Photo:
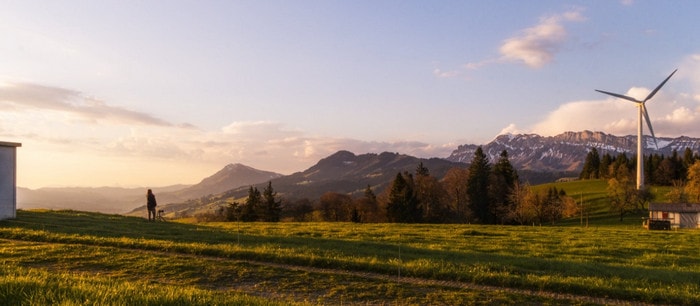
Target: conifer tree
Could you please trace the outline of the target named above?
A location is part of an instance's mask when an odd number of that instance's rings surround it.
[[[600,178],[606,178],[606,179],[610,177],[610,168],[614,160],[610,154],[606,153],[602,156],[601,161],[599,167],[599,174]]]
[[[280,218],[281,210],[281,201],[277,197],[277,193],[273,189],[270,181],[267,186],[263,191],[260,217],[261,221],[270,222],[278,222]]]
[[[405,223],[415,223],[421,221],[422,212],[419,206],[418,200],[414,192],[412,175],[408,174],[406,178],[399,172],[392,184],[389,195],[389,199],[387,205],[387,217],[390,222]]]
[[[248,197],[242,207],[241,210],[240,221],[257,221],[259,217],[257,213],[262,202],[261,194],[256,187],[250,186],[248,194]]]
[[[517,172],[508,159],[508,154],[506,150],[503,150],[500,155],[499,159],[495,165],[494,164],[492,175],[489,184],[489,193],[490,203],[497,222],[498,223],[502,223],[506,222],[508,213],[513,202],[510,196],[518,180],[518,176]]]
[[[596,148],[592,147],[586,157],[581,174],[580,175],[580,179],[596,179],[600,177],[600,172],[599,174],[600,166],[600,157]]]
[[[482,148],[478,147],[470,164],[467,182],[467,192],[469,199],[469,206],[477,223],[491,224],[495,221],[489,201],[489,183],[491,170],[491,166],[486,155],[483,152]]]

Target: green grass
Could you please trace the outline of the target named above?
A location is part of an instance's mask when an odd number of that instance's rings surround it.
[[[700,244],[700,231],[691,230],[664,232],[646,231],[639,225],[569,226],[555,227],[323,223],[211,223],[205,224],[151,223],[139,218],[70,211],[18,211],[17,220],[0,221],[0,257],[4,264],[0,277],[0,300],[16,301],[21,304],[219,304],[312,303],[330,304],[345,303],[466,304],[533,304],[563,303],[552,298],[503,291],[487,292],[421,284],[398,283],[390,280],[285,268],[262,263],[272,263],[386,275],[391,278],[401,275],[441,281],[451,281],[646,302],[691,305],[700,303],[700,258],[697,251]]]

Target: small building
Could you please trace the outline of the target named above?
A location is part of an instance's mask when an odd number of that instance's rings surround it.
[[[669,224],[670,228],[700,228],[700,204],[692,203],[649,203],[649,220],[648,224],[650,229],[653,229],[651,225],[655,222],[658,224],[663,222]]]
[[[16,178],[16,148],[21,146],[21,143],[4,142],[0,142],[0,220],[14,218],[16,217],[16,201],[17,197]]]

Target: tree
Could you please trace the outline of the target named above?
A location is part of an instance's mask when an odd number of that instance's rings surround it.
[[[700,160],[693,163],[688,169],[687,177],[688,179],[686,187],[686,192],[689,196],[689,200],[700,204]]]
[[[389,222],[404,223],[416,223],[421,221],[422,212],[419,206],[419,201],[415,194],[413,187],[413,180],[412,175],[408,174],[404,177],[401,173],[398,173],[391,186],[388,199],[387,208],[387,218]]]
[[[540,209],[540,222],[551,222],[552,224],[556,221],[562,219],[564,207],[563,202],[563,197],[565,196],[565,192],[563,190],[559,191],[556,187],[550,187],[547,192],[547,195],[542,199]]]
[[[468,205],[468,196],[466,183],[468,179],[468,169],[458,167],[454,167],[446,173],[441,182],[442,188],[445,192],[445,205],[454,213],[450,219],[445,221],[458,222],[465,222],[472,219],[472,213]]]
[[[620,221],[623,220],[624,215],[628,213],[634,209],[637,201],[637,192],[634,181],[630,177],[629,172],[625,165],[620,165],[620,169],[616,172],[617,176],[612,178],[608,181],[607,194],[611,205],[610,210],[614,212],[619,213]]]
[[[596,179],[600,177],[600,173],[599,173],[601,161],[597,149],[594,147],[592,147],[586,157],[581,174],[580,175],[580,179]]]
[[[320,198],[320,208],[322,217],[324,221],[351,221],[352,207],[352,198],[348,195],[335,192],[325,192]]]
[[[262,198],[260,193],[256,187],[250,186],[247,199],[241,208],[239,220],[248,222],[253,221],[257,221],[258,217],[257,213],[262,202]]]
[[[489,196],[492,210],[497,223],[503,224],[506,218],[511,204],[510,194],[518,180],[518,176],[517,172],[508,159],[508,154],[506,150],[503,150],[500,155],[499,159],[495,165],[494,164],[492,175],[490,176],[489,189]]]
[[[666,195],[668,200],[673,203],[688,203],[688,195],[686,192],[686,187],[683,182],[679,180],[674,180],[672,187]]]
[[[610,168],[614,160],[610,154],[606,153],[602,156],[601,161],[599,167],[599,172],[600,178],[604,178],[607,179],[611,177],[611,172]]]
[[[513,191],[510,195],[510,201],[514,204],[509,207],[507,222],[514,222],[522,225],[532,223],[536,218],[536,206],[535,195],[532,193],[529,185],[516,182]]]
[[[284,211],[286,216],[291,217],[292,220],[296,222],[301,222],[310,221],[311,215],[314,211],[313,206],[311,202],[308,198],[303,198],[293,202],[289,205],[288,205]]]
[[[414,178],[414,190],[420,207],[423,214],[422,221],[437,223],[444,222],[449,213],[444,204],[444,191],[441,185],[437,179],[429,174],[429,170],[421,162],[416,170],[416,174]]]
[[[683,158],[683,167],[686,171],[694,164],[697,159],[693,152],[690,148],[686,147],[684,151]]]
[[[235,201],[230,203],[226,206],[226,220],[229,221],[239,221],[241,216],[241,204]]]
[[[656,169],[650,177],[654,177],[654,183],[660,185],[671,185],[674,180],[676,180],[676,171],[674,162],[671,159],[667,158],[661,160],[661,161]]]
[[[428,168],[424,166],[423,162],[420,162],[416,170],[416,176],[428,176],[430,175],[429,170]]]
[[[278,222],[280,218],[281,210],[281,200],[277,200],[277,193],[273,189],[270,181],[267,186],[263,191],[262,200],[260,207],[259,217],[261,221],[270,222]]]
[[[383,215],[379,213],[379,204],[376,196],[369,185],[365,189],[363,196],[355,200],[354,208],[357,210],[358,216],[362,222],[382,222],[384,219]]]
[[[469,206],[475,217],[475,223],[492,224],[495,220],[494,215],[490,207],[489,194],[488,190],[491,171],[491,167],[487,157],[483,152],[482,148],[478,147],[470,164],[467,182],[467,193],[469,197]]]

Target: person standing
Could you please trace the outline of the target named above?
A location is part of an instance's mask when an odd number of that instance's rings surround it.
[[[157,205],[155,196],[150,188],[149,190],[148,188],[147,195],[147,200],[148,220],[151,221],[156,221],[156,207]]]

